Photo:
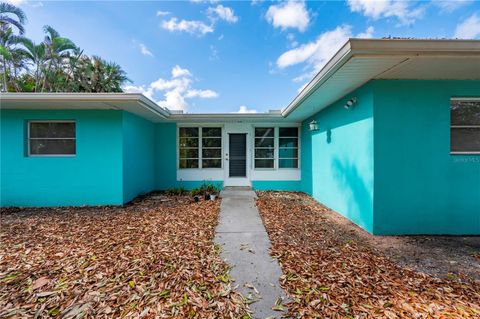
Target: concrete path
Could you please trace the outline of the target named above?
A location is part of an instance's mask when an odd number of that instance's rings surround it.
[[[231,188],[221,191],[222,200],[219,224],[216,230],[215,242],[222,245],[222,256],[232,267],[230,274],[242,295],[255,301],[249,307],[255,312],[251,315],[255,318],[277,318],[282,316],[284,312],[272,310],[280,296],[286,302],[286,296],[279,284],[279,279],[282,273],[277,261],[269,256],[270,242],[255,203],[256,194],[251,190],[244,188]]]

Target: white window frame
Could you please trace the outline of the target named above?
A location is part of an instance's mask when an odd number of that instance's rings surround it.
[[[278,153],[277,144],[278,143],[277,136],[277,127],[270,125],[260,125],[258,126],[254,126],[253,129],[253,145],[252,143],[253,151],[253,166],[255,170],[263,171],[267,171],[276,170],[277,168],[277,163],[276,158],[278,157]],[[261,138],[256,136],[255,131],[258,128],[268,129],[273,128],[274,133],[272,137],[265,137],[268,138],[273,139],[274,143],[273,148],[274,153],[273,158],[257,158],[255,154],[256,149],[270,149],[267,147],[255,147],[256,143],[255,143],[257,138]],[[273,167],[265,167],[257,168],[254,162],[258,159],[273,160]]]
[[[270,125],[266,124],[264,125],[254,125],[253,128],[253,135],[252,133],[253,139],[252,166],[255,171],[266,171],[289,170],[297,170],[301,169],[301,127],[296,124],[287,125],[289,124],[277,125]],[[274,159],[274,168],[257,168],[255,165],[255,128],[274,128],[274,156],[273,161]],[[298,132],[298,136],[296,137],[298,140],[298,145],[297,150],[298,148],[297,159],[297,167],[283,168],[279,168],[279,149],[280,151],[279,140],[280,139],[279,132],[280,128],[297,128]]]
[[[480,101],[480,97],[452,97],[450,100],[450,106],[449,110],[450,120],[450,139],[451,137],[451,129],[460,128],[473,128],[480,129],[480,125],[452,125],[451,112],[451,102],[454,101]],[[453,155],[476,155],[480,154],[480,151],[469,151],[463,152],[455,151],[451,151],[451,144],[449,145],[450,149],[450,154]]]
[[[189,168],[189,167],[184,168],[180,168],[180,161],[181,159],[190,160],[194,160],[201,161],[201,144],[200,146],[201,140],[201,131],[200,127],[194,126],[181,126],[183,127],[178,127],[177,134],[178,138],[177,147],[177,168],[180,169],[185,170],[200,169],[201,165],[200,167],[201,162],[198,163],[198,167]],[[181,149],[180,144],[180,140],[182,137],[180,137],[180,129],[183,128],[197,128],[198,130],[198,136],[196,137],[183,137],[185,138],[195,138],[198,140],[198,144],[197,148],[198,152],[198,158],[180,158],[180,151]],[[194,147],[186,147],[182,149],[195,149]]]
[[[77,125],[75,120],[28,120],[27,123],[27,153],[28,157],[76,157],[77,153],[77,145],[76,141],[77,131]],[[75,137],[71,138],[32,138],[30,135],[30,127],[32,123],[75,123]],[[38,139],[45,140],[75,140],[75,154],[31,154],[31,150],[30,143],[31,140],[40,140]]]
[[[177,126],[177,170],[220,170],[224,168],[223,161],[223,154],[224,148],[223,144],[224,142],[223,129],[223,125],[217,125],[213,124],[209,125],[183,124]],[[198,149],[199,153],[198,158],[198,167],[194,168],[180,168],[180,128],[198,128]],[[203,148],[202,135],[203,134],[202,129],[204,128],[220,128],[221,132],[220,137],[205,137],[208,138],[217,138],[221,140],[220,152],[221,156],[220,158],[204,158],[207,159],[220,159],[221,167],[215,167],[203,168],[203,156],[202,152]],[[218,147],[207,147],[204,149],[218,149]],[[196,159],[194,158],[185,158],[188,159]]]
[[[300,166],[300,129],[299,127],[295,127],[297,130],[297,136],[288,136],[280,137],[280,133],[279,135],[280,128],[293,128],[293,126],[282,126],[284,127],[279,127],[277,128],[278,132],[278,169],[282,170],[285,169],[298,169]],[[285,149],[296,149],[297,151],[297,157],[293,158],[280,158],[280,148]],[[280,138],[289,138],[291,139],[296,138],[297,140],[297,147],[280,147]],[[293,159],[297,160],[297,167],[280,167],[280,159]]]

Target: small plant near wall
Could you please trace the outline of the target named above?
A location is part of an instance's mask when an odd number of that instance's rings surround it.
[[[204,181],[200,187],[192,189],[190,192],[191,196],[195,197],[195,201],[200,201],[198,200],[202,197],[206,200],[215,200],[218,195],[220,191],[220,187],[217,185],[212,183],[208,183]]]
[[[183,187],[176,187],[168,189],[167,188],[166,193],[167,195],[176,196],[182,196],[187,194],[187,192],[185,188]]]

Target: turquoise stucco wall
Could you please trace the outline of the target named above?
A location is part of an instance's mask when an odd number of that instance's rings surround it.
[[[118,111],[88,110],[79,111],[71,110],[67,111],[59,110],[1,110],[0,115],[0,202],[1,206],[50,206],[123,204],[122,183],[122,113]],[[28,120],[75,120],[77,129],[77,153],[75,157],[26,157],[26,126]]]
[[[176,186],[176,162],[177,158],[176,143],[176,123],[156,123],[155,128],[155,186],[157,190],[164,190]]]
[[[156,157],[155,150],[155,124],[149,121],[127,112],[123,112],[123,201],[128,202],[138,196],[155,190],[155,161]]]
[[[252,182],[252,188],[255,190],[267,190],[288,191],[300,191],[302,187],[302,182],[300,181],[273,181],[255,180],[253,181]]]
[[[454,96],[480,96],[480,81],[374,81],[375,153],[375,199],[374,234],[480,234],[480,155],[450,155],[450,98]]]
[[[373,92],[371,84],[367,84],[344,98],[326,108],[302,123],[302,190],[311,195],[320,202],[345,216],[368,231],[373,232],[373,193],[374,171],[373,136]],[[358,103],[349,111],[344,108],[346,101],[353,97],[358,97]],[[308,124],[313,120],[317,120],[319,130],[314,132],[309,131]]]

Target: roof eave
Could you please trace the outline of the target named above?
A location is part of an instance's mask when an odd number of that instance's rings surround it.
[[[93,102],[111,103],[120,102],[133,102],[137,103],[142,107],[154,113],[164,119],[167,119],[170,115],[169,111],[159,106],[154,102],[140,93],[14,93],[8,92],[0,94],[0,100],[7,101],[51,101],[60,102],[64,101]]]
[[[282,116],[286,117],[294,111],[309,96],[335,73],[339,68],[350,60],[354,56],[375,56],[408,55],[412,56],[417,55],[423,55],[434,56],[438,55],[445,56],[474,56],[478,57],[480,53],[480,41],[476,40],[458,40],[446,39],[438,40],[434,39],[430,40],[410,39],[362,39],[350,38],[342,47],[327,63],[290,103],[281,112]]]

